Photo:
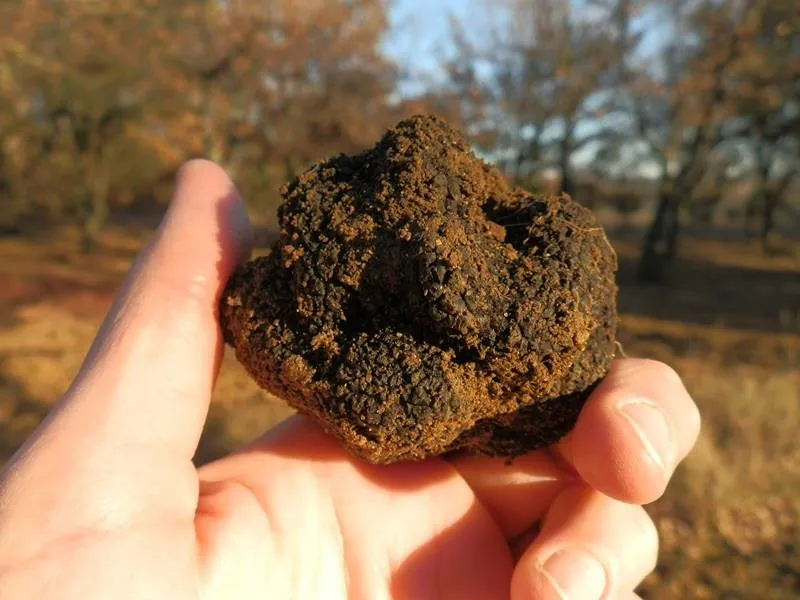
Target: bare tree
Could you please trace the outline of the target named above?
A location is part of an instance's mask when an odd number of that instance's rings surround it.
[[[775,225],[775,215],[794,179],[800,172],[800,44],[800,26],[796,4],[786,0],[757,0],[750,9],[748,24],[752,32],[750,46],[735,70],[736,85],[731,96],[737,117],[747,125],[742,136],[736,141],[749,150],[749,155],[743,154],[742,169],[749,172],[753,181],[753,193],[747,208],[748,219],[747,228],[756,215],[760,223],[758,228],[764,249],[768,249],[769,241]]]
[[[726,135],[725,128],[731,126],[729,83],[732,68],[743,52],[748,32],[742,26],[748,7],[736,2],[693,2],[689,0],[677,0],[664,7],[674,32],[662,56],[661,74],[653,83],[654,94],[641,97],[637,100],[636,119],[641,138],[647,142],[661,172],[656,212],[644,239],[637,277],[645,282],[661,282],[665,280],[667,268],[676,254],[680,225],[680,208],[690,197],[706,171],[713,151]]]
[[[608,117],[614,110],[613,84],[620,62],[620,53],[628,52],[629,32],[625,21],[630,2],[623,0],[604,3],[598,1],[593,12],[577,10],[569,0],[510,0],[505,3],[485,7],[493,16],[485,22],[493,24],[481,33],[482,41],[469,45],[461,41],[457,58],[462,75],[466,69],[483,73],[482,82],[487,90],[483,96],[493,102],[494,110],[489,113],[495,132],[495,150],[510,176],[519,182],[551,166],[559,172],[561,190],[568,194],[574,191],[572,157],[591,144],[617,136]],[[474,85],[474,79],[468,79],[469,85]],[[625,31],[619,32],[620,23]]]

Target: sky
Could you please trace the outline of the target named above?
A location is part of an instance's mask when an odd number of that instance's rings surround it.
[[[447,51],[448,23],[449,15],[453,15],[460,19],[466,19],[474,0],[395,0],[390,15],[392,33],[386,43],[385,50],[393,58],[406,67],[415,72],[432,74],[436,72],[437,58],[441,53]]]
[[[449,27],[449,16],[454,16],[466,26],[467,31],[479,32],[481,24],[479,12],[483,0],[394,0],[391,5],[390,18],[391,32],[384,45],[385,52],[400,64],[414,73],[425,75],[435,75],[437,71],[437,58],[448,51]],[[647,33],[639,50],[643,57],[658,52],[665,41],[666,30],[657,12],[643,14],[640,20],[641,25]],[[584,4],[586,0],[572,0],[576,8]],[[407,91],[414,92],[413,86]]]
[[[480,6],[483,0],[394,0],[390,13],[391,33],[384,45],[384,51],[403,67],[411,71],[412,79],[401,87],[401,95],[412,95],[423,90],[424,80],[436,80],[438,63],[442,56],[449,53],[449,16],[453,16],[466,26],[467,32],[480,32],[481,25]],[[658,52],[665,41],[665,30],[657,12],[643,14],[639,24],[647,33],[640,48],[640,57],[645,59]],[[587,146],[584,152],[575,157],[576,163],[583,163],[591,158],[592,148]],[[650,176],[653,169],[652,165],[645,165],[644,170]],[[577,9],[586,0],[572,0]]]

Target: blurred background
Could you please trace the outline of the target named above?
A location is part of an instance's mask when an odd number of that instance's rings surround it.
[[[164,211],[178,166],[190,157],[207,157],[225,166],[246,198],[263,253],[273,237],[280,186],[318,159],[371,146],[399,118],[423,111],[438,114],[466,131],[476,150],[520,185],[537,192],[565,192],[597,212],[620,255],[620,339],[627,354],[666,360],[681,372],[705,416],[702,437],[665,497],[649,507],[662,533],[662,563],[641,589],[646,598],[785,599],[800,597],[800,242],[800,4],[795,0],[264,0],[3,0],[0,4],[0,464],[9,458],[73,377],[121,278]],[[287,416],[287,408],[259,391],[227,354],[197,461],[207,461]]]

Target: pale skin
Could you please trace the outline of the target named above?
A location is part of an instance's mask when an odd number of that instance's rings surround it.
[[[140,599],[172,600],[505,599],[633,600],[635,587],[656,566],[658,536],[642,505],[662,495],[675,468],[695,444],[700,425],[698,410],[675,372],[661,363],[636,359],[620,359],[586,404],[573,431],[555,447],[522,457],[507,467],[502,459],[467,457],[379,467],[359,463],[311,422],[296,416],[228,456],[196,470],[191,460],[201,435],[223,349],[215,308],[225,280],[250,251],[250,229],[241,201],[226,174],[211,162],[191,161],[181,171],[172,204],[160,228],[133,265],[76,378],[43,423],[0,475],[0,598],[51,600]]]

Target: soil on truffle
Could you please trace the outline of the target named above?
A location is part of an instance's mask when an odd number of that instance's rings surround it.
[[[357,456],[374,464],[421,458],[461,450],[495,456],[514,456],[554,443],[572,428],[589,393],[606,373],[614,352],[616,328],[616,258],[601,227],[589,211],[564,196],[536,196],[510,185],[494,167],[476,158],[461,133],[435,117],[420,116],[407,119],[388,131],[373,149],[354,156],[337,156],[314,166],[282,189],[284,202],[279,209],[280,237],[268,255],[249,262],[232,277],[221,301],[221,321],[225,337],[246,369],[261,386],[318,422]]]

